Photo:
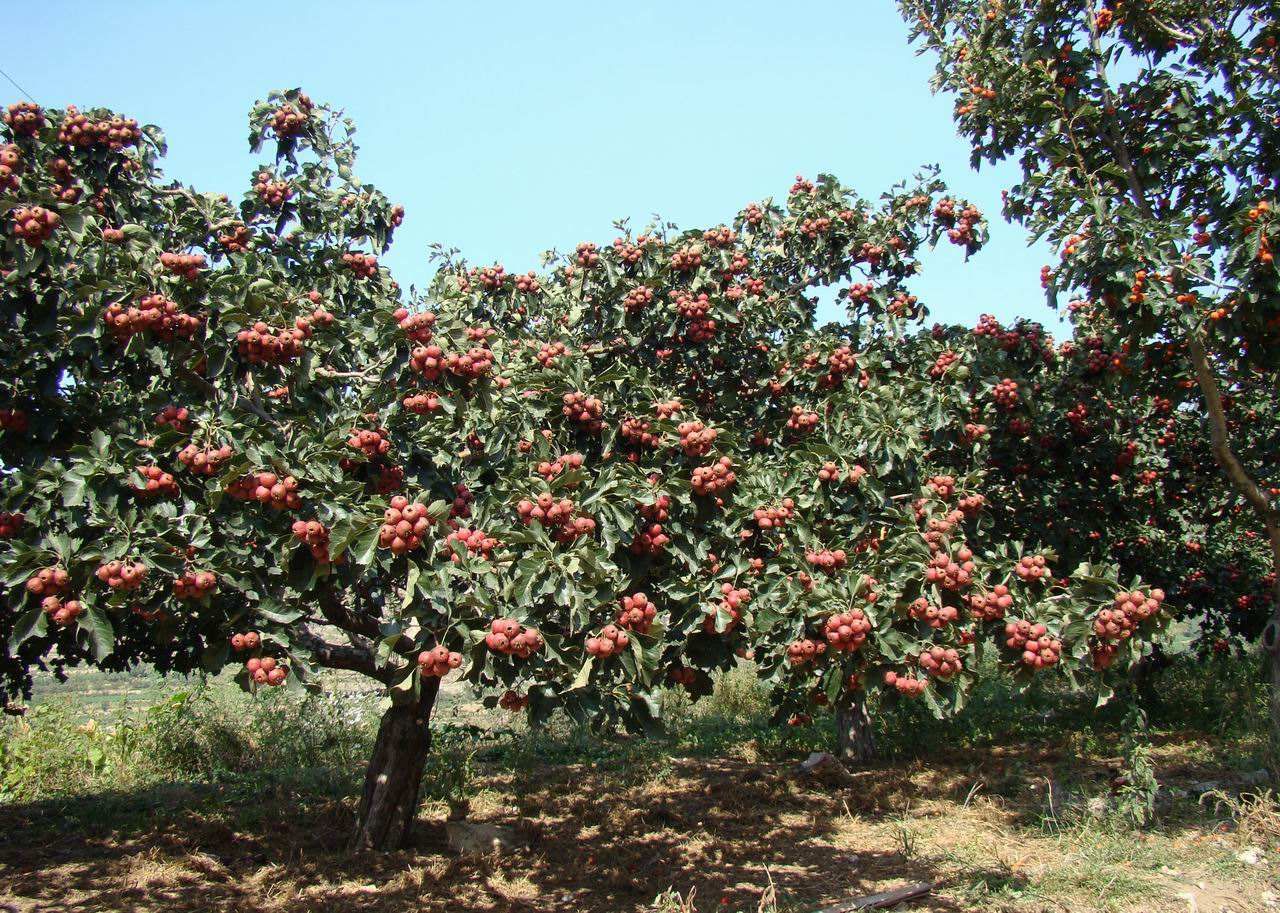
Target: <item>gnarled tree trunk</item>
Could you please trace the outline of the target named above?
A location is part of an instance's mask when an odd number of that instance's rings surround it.
[[[863,764],[875,759],[876,751],[872,722],[866,708],[864,691],[860,689],[845,692],[837,703],[835,713],[835,721],[837,733],[837,753],[841,761],[847,764]]]
[[[382,851],[404,848],[408,844],[419,803],[421,780],[430,744],[430,717],[439,687],[439,678],[423,678],[417,699],[389,707],[382,716],[373,753],[367,771],[350,847],[353,851],[366,849]]]

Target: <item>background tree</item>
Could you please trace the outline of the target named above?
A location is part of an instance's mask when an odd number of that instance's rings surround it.
[[[1068,293],[1074,318],[1086,332],[1113,332],[1170,383],[1164,396],[1173,411],[1189,410],[1206,423],[1217,463],[1271,547],[1270,618],[1261,638],[1272,665],[1273,750],[1280,745],[1280,599],[1280,526],[1274,430],[1254,428],[1257,416],[1274,415],[1280,333],[1280,307],[1273,253],[1277,240],[1273,203],[1277,170],[1277,7],[1271,2],[1148,2],[991,3],[984,0],[902,0],[900,5],[918,40],[938,57],[935,86],[957,92],[956,123],[973,144],[975,162],[1016,159],[1023,177],[1006,195],[1006,215],[1061,248],[1062,260],[1042,272],[1051,300]]]

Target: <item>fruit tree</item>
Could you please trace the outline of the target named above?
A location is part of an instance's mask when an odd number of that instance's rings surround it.
[[[1208,428],[1214,455],[1236,498],[1252,513],[1251,533],[1270,542],[1269,619],[1261,639],[1271,658],[1273,748],[1280,749],[1280,566],[1280,473],[1274,434],[1256,427],[1258,416],[1273,418],[1280,352],[1280,289],[1273,255],[1280,236],[1275,210],[1280,112],[1279,24],[1274,3],[1251,0],[1072,1],[1054,4],[976,0],[901,0],[900,5],[918,40],[938,57],[935,86],[957,92],[956,123],[973,144],[974,161],[1016,159],[1023,179],[1006,194],[1006,215],[1060,247],[1061,261],[1041,272],[1051,300],[1066,295],[1078,326],[1115,335],[1172,381],[1162,396],[1172,410],[1191,410]]]
[[[965,426],[969,394],[933,382],[907,327],[924,312],[907,287],[921,246],[944,237],[967,251],[981,247],[986,227],[977,209],[951,197],[932,173],[871,203],[829,179],[797,179],[784,204],[749,204],[728,223],[690,232],[662,225],[548,256],[544,271],[516,274],[447,257],[424,295],[406,295],[378,262],[405,213],[356,175],[350,123],[297,90],[274,94],[250,112],[252,149],[270,149],[240,202],[165,182],[157,167],[163,135],[106,111],[10,106],[4,119],[2,412],[4,477],[0,564],[10,688],[36,663],[152,664],[163,670],[232,669],[245,687],[308,686],[318,667],[359,672],[385,685],[390,695],[366,778],[353,845],[400,846],[411,829],[440,679],[455,670],[503,707],[542,720],[555,710],[596,725],[653,726],[664,685],[706,694],[711,673],[753,653],[787,707],[822,696],[838,704],[850,734],[866,733],[857,713],[866,687],[926,700],[940,713],[959,707],[985,644],[1011,673],[1089,675],[1125,664],[1160,627],[1162,595],[1102,567],[1062,568],[1051,552],[1001,534],[987,516],[982,469],[955,476],[933,462],[979,441]],[[816,328],[816,290],[838,288],[849,320]],[[992,408],[1008,408],[1019,394],[1000,378],[989,379]]]

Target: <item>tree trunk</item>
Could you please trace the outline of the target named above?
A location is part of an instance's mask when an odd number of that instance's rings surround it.
[[[394,704],[383,713],[373,753],[368,766],[350,849],[384,851],[404,848],[408,845],[419,802],[421,780],[430,744],[429,721],[439,687],[439,678],[424,678],[418,697],[402,704]]]
[[[837,733],[837,754],[841,761],[847,764],[864,764],[874,759],[876,755],[876,749],[872,722],[867,711],[865,701],[865,692],[860,689],[846,692],[836,706],[835,719]]]

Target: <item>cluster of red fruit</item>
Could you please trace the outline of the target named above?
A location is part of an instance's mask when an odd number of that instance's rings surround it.
[[[119,303],[112,303],[103,311],[103,319],[118,340],[125,341],[138,334],[148,331],[165,340],[176,338],[189,338],[195,335],[203,323],[203,318],[182,312],[177,304],[159,293],[142,297],[135,306],[126,307]]]
[[[426,506],[417,502],[411,502],[404,495],[391,498],[389,506],[384,513],[384,521],[379,530],[379,546],[391,550],[393,554],[400,555],[419,547],[423,538],[431,528],[431,520],[428,516]]]
[[[448,649],[442,645],[437,645],[431,649],[420,652],[417,658],[420,673],[424,678],[429,677],[443,678],[450,671],[458,668],[462,665],[463,659],[462,654]]]
[[[927,649],[920,654],[917,660],[919,667],[932,676],[944,680],[950,679],[961,671],[962,665],[959,653],[956,649],[934,646]]]
[[[646,420],[638,418],[628,418],[621,423],[620,434],[625,441],[636,447],[647,448],[657,448],[660,443],[660,438],[652,432],[650,423]]]
[[[927,481],[927,487],[940,497],[947,500],[955,494],[955,478],[949,475],[937,475],[930,477]]]
[[[625,297],[623,303],[624,310],[628,313],[637,313],[642,311],[653,301],[654,293],[652,289],[644,285],[639,285],[630,290]]]
[[[273,472],[264,471],[256,473],[250,473],[230,483],[227,487],[227,493],[230,497],[244,501],[255,501],[278,511],[287,509],[295,510],[301,507],[302,501],[298,493],[299,483],[295,476],[289,475],[282,477]]]
[[[694,468],[691,478],[692,491],[696,494],[706,496],[715,496],[733,487],[736,482],[736,475],[733,470],[733,462],[729,457],[725,456],[709,466]]]
[[[575,251],[576,255],[576,260],[579,266],[588,269],[595,267],[599,262],[598,246],[592,242],[580,242],[576,247]]]
[[[830,483],[842,481],[850,485],[856,485],[866,474],[866,469],[859,465],[852,467],[847,473],[843,473],[835,462],[824,462],[818,471],[818,480],[823,483]]]
[[[451,532],[446,538],[445,543],[451,552],[450,560],[455,563],[459,563],[464,554],[474,554],[485,560],[489,560],[493,550],[501,544],[496,538],[487,535],[480,530],[460,527]]]
[[[630,643],[630,636],[626,631],[613,624],[603,626],[598,636],[588,638],[585,643],[587,654],[593,657],[606,658],[626,650]]]
[[[1052,574],[1043,555],[1021,556],[1014,570],[1018,577],[1025,581],[1032,582],[1049,579]]]
[[[947,234],[950,241],[957,245],[970,245],[973,241],[973,229],[982,219],[982,213],[975,207],[970,205],[957,212],[955,200],[943,199],[935,206],[934,215],[942,224],[950,226]],[[986,90],[991,93],[990,97],[994,97],[994,90]]]
[[[267,170],[257,174],[253,186],[253,190],[261,202],[270,208],[279,209],[293,196],[293,188],[285,181],[272,180],[273,176]]]
[[[154,416],[154,423],[161,427],[166,427],[177,433],[186,433],[189,429],[190,413],[187,408],[174,405],[167,405]]]
[[[404,408],[410,412],[421,415],[434,413],[441,410],[442,406],[439,396],[435,393],[421,392],[405,396],[402,402]]]
[[[64,600],[58,595],[45,596],[41,601],[41,609],[58,625],[69,625],[83,613],[84,607],[80,600]]]
[[[793,499],[785,498],[778,507],[766,507],[758,508],[753,511],[753,520],[760,530],[779,529],[795,516],[795,503]]]
[[[1115,596],[1112,609],[1102,609],[1095,620],[1093,628],[1095,635],[1105,640],[1119,641],[1131,637],[1139,625],[1159,612],[1165,597],[1163,590],[1153,589],[1149,594],[1141,591],[1121,592]]]
[[[616,624],[621,627],[642,634],[648,633],[657,613],[656,607],[642,591],[637,593],[620,597],[620,607],[617,614]]]
[[[252,657],[246,661],[245,666],[246,671],[255,684],[277,687],[283,684],[287,676],[287,668],[278,664],[277,660],[269,655],[264,657]]]
[[[208,571],[199,572],[187,572],[174,579],[173,588],[175,598],[183,600],[197,600],[210,596],[217,588],[217,579],[215,573]]]
[[[842,549],[833,550],[823,549],[819,551],[807,550],[805,554],[806,561],[813,567],[828,573],[832,573],[845,567],[847,563],[847,553]]]
[[[655,555],[663,551],[671,541],[662,524],[668,519],[671,500],[669,495],[663,494],[656,497],[652,503],[637,505],[641,516],[647,522],[639,524],[635,536],[630,544],[630,550],[635,554]]]
[[[525,659],[543,647],[543,640],[539,632],[534,629],[524,627],[514,619],[499,618],[492,621],[489,632],[485,638],[486,646],[493,652]]]
[[[359,279],[367,279],[376,276],[378,271],[378,262],[376,256],[354,252],[349,252],[342,255],[342,261]]]
[[[511,712],[517,712],[523,710],[528,704],[529,700],[527,695],[522,695],[517,692],[510,690],[506,690],[500,697],[498,703],[500,707]]]
[[[924,622],[931,628],[940,629],[958,621],[959,617],[958,609],[947,605],[935,606],[926,597],[919,597],[910,604],[909,611],[911,617]]]
[[[65,625],[72,623],[85,609],[78,600],[65,600],[61,598],[69,586],[69,576],[65,569],[55,566],[41,569],[26,581],[26,589],[35,596],[41,597],[41,608],[56,624]]]
[[[163,268],[176,275],[188,281],[195,281],[198,277],[199,271],[207,266],[206,257],[202,254],[183,254],[168,252],[163,252],[160,257],[160,262]]]
[[[579,392],[565,393],[562,398],[562,413],[566,419],[577,424],[581,428],[589,433],[599,433],[603,428],[603,404],[598,398]]]
[[[173,498],[178,496],[179,488],[173,475],[154,465],[138,465],[137,470],[142,479],[141,483],[133,486],[134,490],[147,496]]]
[[[835,651],[850,652],[858,650],[866,641],[871,631],[871,623],[861,608],[854,608],[844,612],[838,613],[828,618],[824,625],[824,636],[827,642]]]
[[[1060,660],[1062,645],[1058,639],[1049,635],[1047,627],[1041,623],[1032,623],[1025,620],[1009,621],[1005,627],[1006,645],[1009,649],[1021,652],[1021,663],[1035,669],[1056,665]]]
[[[993,388],[992,395],[997,405],[1007,410],[1015,407],[1019,400],[1019,385],[1011,379],[1006,378],[999,381]]]
[[[536,467],[536,472],[548,481],[557,477],[566,470],[574,470],[579,469],[583,466],[585,459],[583,454],[577,452],[563,455],[552,461],[540,461]]]
[[[274,328],[262,321],[257,321],[250,327],[237,332],[236,339],[239,355],[250,364],[284,364],[301,356],[305,342],[312,334],[310,321],[298,317],[293,328]]]
[[[137,589],[141,586],[147,573],[147,567],[140,562],[112,560],[99,565],[94,575],[112,589],[120,591],[128,591]]]
[[[237,652],[241,652],[247,650],[256,650],[261,644],[261,635],[255,631],[250,631],[246,632],[233,634],[230,638],[230,644],[232,649]]]
[[[884,682],[887,686],[895,688],[899,694],[908,697],[918,697],[927,689],[928,683],[926,679],[920,679],[890,670],[884,673]]]
[[[376,429],[352,429],[346,442],[349,447],[361,451],[371,460],[389,454],[392,445],[386,428]]]
[[[707,607],[702,629],[707,633],[716,633],[717,617],[722,609],[729,617],[729,621],[726,625],[723,633],[729,633],[736,628],[741,618],[741,613],[740,609],[750,602],[752,597],[750,591],[743,588],[735,588],[730,582],[726,582],[721,585],[721,599]]]
[[[407,308],[398,308],[393,312],[393,316],[397,321],[399,327],[411,341],[427,344],[432,338],[437,317],[435,313],[430,311],[411,313]]]
[[[0,147],[0,192],[16,190],[19,184],[19,176],[23,170],[22,156],[20,148],[14,144],[7,144]]]
[[[242,253],[248,249],[251,239],[251,230],[241,222],[231,226],[218,236],[218,242],[228,253]]]
[[[5,539],[12,538],[18,535],[24,525],[25,517],[21,512],[6,512],[0,511],[0,539]]]
[[[806,434],[815,430],[819,422],[819,417],[817,413],[805,409],[801,406],[797,405],[791,407],[790,413],[786,423],[786,429],[801,434]]]
[[[596,530],[596,522],[592,517],[575,514],[576,506],[572,500],[565,498],[557,500],[549,493],[541,493],[534,502],[524,498],[517,505],[517,512],[522,522],[527,526],[536,520],[553,533],[553,538],[563,543],[568,543],[579,537],[589,535]]]
[[[680,423],[677,427],[677,432],[680,438],[680,447],[687,456],[701,456],[710,452],[719,433],[717,429],[707,427],[700,421],[687,421]]]
[[[109,120],[92,121],[85,115],[81,114],[75,106],[68,106],[57,136],[60,142],[79,147],[98,145],[106,146],[113,151],[119,151],[128,146],[135,146],[141,139],[141,132],[136,119],[116,117]]]
[[[929,370],[929,375],[933,378],[937,379],[945,375],[948,370],[959,358],[958,353],[950,350],[946,350],[939,355],[934,364]]]
[[[299,520],[292,523],[292,532],[294,537],[308,546],[314,559],[320,563],[328,563],[330,559],[328,548],[330,539],[330,533],[323,523],[316,520],[307,521]]]
[[[961,497],[957,503],[957,507],[964,515],[969,517],[976,516],[982,510],[985,505],[985,496],[981,494],[974,494]]]
[[[46,124],[42,109],[37,105],[31,102],[19,102],[9,105],[3,116],[3,121],[11,130],[15,136],[33,136]]]
[[[671,255],[670,264],[672,268],[680,272],[689,272],[697,269],[702,263],[702,251],[696,246],[688,246],[676,251]]]
[[[964,589],[971,585],[975,565],[972,560],[972,550],[962,545],[955,553],[954,557],[942,551],[936,552],[925,567],[925,577],[928,582],[933,583],[945,589],[954,591]]]
[[[672,293],[672,299],[680,316],[690,320],[698,320],[706,317],[711,307],[710,297],[705,293],[694,294],[683,290],[677,290]]]
[[[28,592],[36,596],[58,595],[64,593],[69,585],[69,574],[64,568],[57,566],[50,566],[39,570],[27,580],[25,585]]]
[[[312,104],[308,96],[301,93],[298,98],[298,108],[287,102],[281,105],[273,114],[271,126],[278,138],[284,139],[298,135],[305,129],[309,115],[312,109]]]
[[[681,401],[677,399],[655,403],[655,412],[658,418],[662,420],[668,419],[679,413],[683,410],[683,405]]]
[[[1007,586],[1003,584],[998,584],[988,593],[980,595],[969,595],[968,600],[969,609],[975,618],[984,621],[996,621],[1004,618],[1007,611],[1013,604],[1013,598]]]
[[[191,471],[199,475],[212,476],[218,473],[222,467],[231,457],[233,453],[232,449],[229,445],[225,444],[215,448],[210,446],[198,447],[194,444],[187,444],[178,454],[177,459]]]
[[[793,667],[802,665],[812,661],[817,657],[825,653],[827,647],[826,643],[808,638],[803,638],[790,643],[786,650],[787,660]]]
[[[12,212],[13,230],[15,236],[32,248],[44,243],[61,223],[61,217],[51,210],[39,206],[15,208]]]
[[[541,345],[535,357],[539,364],[546,368],[554,367],[558,363],[558,359],[566,353],[567,349],[566,345],[562,342],[545,343]]]

